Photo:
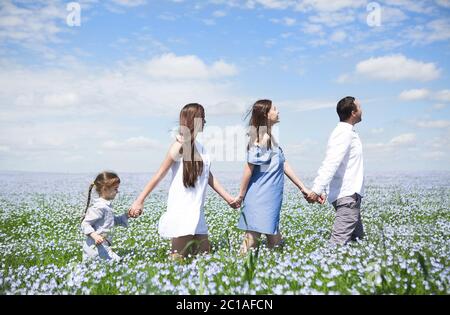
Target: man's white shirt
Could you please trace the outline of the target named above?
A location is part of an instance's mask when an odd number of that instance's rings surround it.
[[[329,204],[343,197],[350,196],[356,193],[363,197],[364,193],[364,173],[362,144],[358,135],[354,130],[353,125],[343,122],[339,122],[337,126],[332,132],[328,141],[326,156],[318,172],[318,175],[314,181],[312,189],[316,194],[320,195],[329,189],[328,198]]]

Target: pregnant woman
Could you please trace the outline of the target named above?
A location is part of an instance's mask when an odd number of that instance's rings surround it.
[[[249,248],[256,247],[262,234],[266,234],[268,247],[272,248],[282,243],[282,236],[279,229],[280,212],[283,198],[284,180],[284,173],[299,188],[305,198],[310,192],[296,175],[286,160],[282,149],[271,132],[273,126],[279,122],[279,112],[275,105],[269,100],[259,100],[253,105],[249,122],[249,142],[247,148],[247,161],[245,165],[239,195],[235,201],[239,203],[243,200],[243,209],[237,227],[245,231],[244,240],[240,249],[241,254],[246,254]]]

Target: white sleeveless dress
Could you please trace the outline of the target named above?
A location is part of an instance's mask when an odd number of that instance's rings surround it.
[[[203,161],[203,173],[198,177],[194,187],[186,188],[183,183],[183,167],[182,158],[178,161],[174,162],[171,168],[172,173],[172,177],[168,195],[167,206],[167,211],[161,217],[159,221],[158,231],[161,236],[167,238],[171,238],[189,235],[203,234],[208,234],[208,229],[206,223],[204,212],[204,205],[208,183],[210,167],[210,158],[206,150],[199,142],[195,141],[194,143]]]

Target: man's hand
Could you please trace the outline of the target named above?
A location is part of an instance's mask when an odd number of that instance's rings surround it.
[[[324,204],[326,201],[327,197],[325,193],[323,193],[319,198],[319,202],[320,204]]]
[[[326,200],[326,195],[324,194],[320,195],[322,196],[317,195],[314,191],[311,191],[305,199],[309,202],[307,203],[317,203],[324,204]]]

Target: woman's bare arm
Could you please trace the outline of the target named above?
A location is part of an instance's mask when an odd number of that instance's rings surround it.
[[[242,200],[245,196],[248,186],[249,182],[253,172],[254,166],[254,165],[250,163],[246,163],[244,167],[244,170],[242,178],[241,183],[239,194],[240,195],[238,197]]]
[[[286,162],[288,161],[284,162],[284,172],[289,179],[297,186],[305,197],[309,194],[310,191],[296,175],[294,171],[288,162]]]
[[[133,203],[131,209],[131,213],[135,215],[137,212],[141,213],[143,209],[143,205],[145,200],[148,196],[159,183],[166,175],[171,166],[172,166],[173,162],[180,158],[180,154],[179,154],[182,144],[178,142],[174,142],[171,146],[157,173],[153,176]]]
[[[220,183],[217,178],[214,177],[211,171],[209,174],[209,177],[208,184],[230,205],[232,204],[233,198]]]

